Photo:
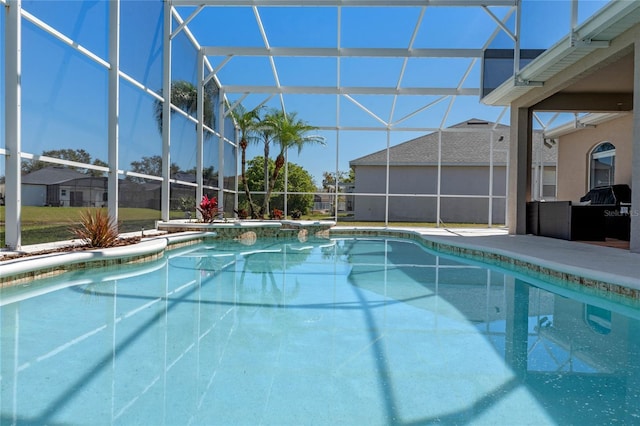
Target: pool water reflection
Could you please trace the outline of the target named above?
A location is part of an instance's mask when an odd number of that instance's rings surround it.
[[[336,238],[305,241],[259,241],[250,246],[230,241],[176,250],[158,261],[135,267],[78,272],[20,288],[6,289],[0,294],[2,335],[1,424],[419,424],[440,422],[446,424],[637,424],[640,420],[640,310],[580,294],[554,293],[549,286],[430,251],[413,241],[390,238]]]

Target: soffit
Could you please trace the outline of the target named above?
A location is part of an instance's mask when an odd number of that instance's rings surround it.
[[[575,93],[633,93],[633,55],[627,52],[620,60],[620,50],[611,49],[611,57],[606,56],[609,47],[601,47],[600,43],[614,43],[617,38],[640,23],[640,1],[617,1],[610,4],[600,12],[582,25],[576,28],[573,45],[571,35],[564,38],[521,70],[519,83],[515,78],[508,80],[482,100],[489,105],[508,105],[532,93],[549,91],[544,84],[553,79],[562,80],[562,73],[575,66],[592,55],[603,56],[601,63],[588,69],[577,76],[568,76],[564,84],[558,81],[553,82],[559,87],[556,92]]]

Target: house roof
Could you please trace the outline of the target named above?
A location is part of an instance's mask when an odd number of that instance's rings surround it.
[[[442,165],[457,166],[476,166],[489,165],[491,145],[491,131],[493,128],[493,159],[494,165],[503,165],[507,163],[509,142],[509,126],[494,123],[477,119],[471,119],[450,127],[441,133],[442,147],[441,157]],[[438,165],[439,132],[434,132],[389,148],[389,165],[394,166]],[[386,165],[387,154],[385,149],[350,161],[350,166],[363,166]],[[555,162],[556,154],[556,148],[542,150],[545,163]],[[534,131],[534,142],[542,146],[542,134]]]
[[[87,178],[86,174],[64,167],[57,167],[55,166],[43,168],[22,176],[22,184],[47,185],[52,185],[64,183],[74,179]]]
[[[476,119],[471,119],[450,127],[442,133],[442,166],[484,166],[489,165],[491,145],[491,129],[493,129],[493,165],[505,165],[507,161],[509,142],[509,126]],[[438,131],[402,143],[389,148],[389,166],[433,166],[438,164]],[[384,149],[348,162],[351,167],[364,166],[385,166],[388,152]],[[541,132],[534,132],[534,144],[542,149],[543,158],[545,163],[555,163],[557,151],[555,147],[545,149]]]

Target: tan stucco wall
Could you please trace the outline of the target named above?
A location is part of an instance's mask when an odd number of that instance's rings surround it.
[[[633,117],[629,114],[617,119],[598,124],[596,128],[587,128],[562,136],[558,140],[558,177],[557,200],[570,200],[576,202],[588,191],[589,179],[588,172],[590,151],[598,144],[607,141],[613,144],[616,148],[615,171],[615,184],[631,184],[632,133]]]

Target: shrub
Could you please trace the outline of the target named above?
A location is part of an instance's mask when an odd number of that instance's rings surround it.
[[[210,198],[206,195],[204,195],[198,209],[202,216],[202,220],[205,222],[213,222],[218,212],[218,205],[217,198],[214,197]]]
[[[239,209],[234,211],[239,219],[247,219],[249,216],[249,214],[246,209]]]
[[[71,228],[71,233],[84,242],[90,247],[101,248],[112,247],[117,243],[119,235],[117,225],[113,219],[108,214],[104,209],[88,209],[80,213],[80,224]]]

